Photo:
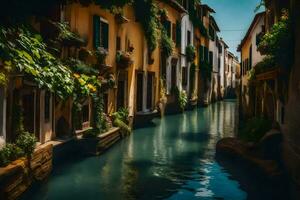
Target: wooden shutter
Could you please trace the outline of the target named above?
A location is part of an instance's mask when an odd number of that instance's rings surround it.
[[[207,47],[204,47],[204,60],[205,62],[209,62],[208,57],[209,52]]]
[[[93,18],[93,44],[95,49],[98,49],[96,48],[100,47],[100,17],[96,15],[94,15]]]
[[[105,22],[101,21],[101,46],[102,47],[106,49],[108,49],[109,45],[109,24]]]

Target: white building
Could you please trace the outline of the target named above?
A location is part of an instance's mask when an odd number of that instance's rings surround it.
[[[186,47],[190,45],[194,46],[194,30],[193,25],[190,19],[188,14],[186,14],[182,17],[181,24],[181,48],[180,52],[181,56],[181,79],[182,89],[186,91],[189,97],[191,91],[190,90],[191,86],[190,77],[190,67],[192,63],[187,61],[186,54]]]
[[[219,61],[218,59],[219,67],[219,79],[220,97],[221,99],[224,98],[225,86],[225,60],[226,54],[228,47],[228,45],[224,42],[222,38],[219,41]]]
[[[219,44],[217,34],[220,30],[215,20],[212,16],[210,16],[209,31],[209,35],[210,39],[209,44],[209,62],[212,66],[212,70],[211,87],[210,93],[209,100],[213,102],[217,100],[218,98],[218,94],[219,76],[218,78],[219,71],[219,67],[218,63],[219,57]]]

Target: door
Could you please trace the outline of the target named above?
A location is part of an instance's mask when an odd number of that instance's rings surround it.
[[[34,133],[36,134],[35,135],[38,139],[40,138],[38,133],[35,133],[35,98],[35,94],[33,91],[25,93],[22,97],[23,113],[24,126],[24,130],[30,133]]]
[[[143,73],[139,72],[138,74],[137,72],[137,89],[136,98],[137,112],[142,111],[143,109]]]
[[[171,87],[172,89],[170,90],[174,91],[174,89],[177,85],[177,60],[173,59],[175,60],[172,60],[171,71]]]
[[[154,77],[154,73],[150,72],[148,72],[147,79],[147,108],[148,110],[152,110],[153,106],[153,91]]]
[[[117,109],[122,108],[120,107],[124,107],[125,103],[125,81],[123,80],[119,80],[118,83],[117,99]]]

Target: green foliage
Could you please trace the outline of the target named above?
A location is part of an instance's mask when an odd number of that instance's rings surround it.
[[[42,40],[41,36],[32,32],[28,27],[22,26],[17,27],[0,27],[0,59],[4,61],[4,67],[12,69],[26,74],[28,79],[35,80],[40,87],[45,88],[56,94],[58,96],[62,98],[66,98],[72,93],[74,85],[73,84],[73,79],[70,70],[51,54],[47,50],[46,44]]]
[[[241,122],[239,131],[238,136],[243,140],[249,142],[258,142],[266,133],[268,131],[271,129],[272,125],[271,121],[265,118],[261,117],[254,117],[256,118],[252,118],[245,122]]]
[[[120,128],[121,133],[124,133],[122,134],[127,135],[131,133],[131,129],[125,122],[124,123],[121,119],[118,118],[114,119],[113,124],[113,125]]]
[[[99,72],[98,70],[90,66],[84,62],[80,60],[72,58],[68,58],[64,63],[68,66],[69,66],[72,71],[73,72],[77,74],[93,75],[97,75]]]
[[[262,61],[256,64],[253,69],[254,69],[255,73],[255,75],[266,72],[267,71],[271,69],[276,67],[276,64],[274,56],[268,56],[264,57]]]
[[[132,57],[131,59],[131,54],[129,52],[119,51],[118,50],[116,57],[116,62],[119,68],[124,69],[128,68],[133,62]]]
[[[292,37],[291,24],[288,12],[284,10],[283,9],[281,18],[278,22],[274,24],[270,31],[265,34],[262,39],[258,47],[259,51],[264,55],[268,55],[274,57],[274,60],[276,64],[280,67],[284,67],[288,70],[292,64],[293,60],[293,42]]]
[[[186,48],[186,53],[187,61],[189,62],[193,62],[196,56],[196,50],[194,46],[192,45],[188,45]]]
[[[189,11],[189,17],[192,22],[195,29],[199,28],[201,35],[207,38],[208,38],[208,35],[207,30],[204,25],[200,18],[197,15],[197,11],[195,5],[195,3],[198,3],[197,0],[196,1],[194,0],[190,0]]]
[[[173,53],[175,46],[175,45],[171,38],[168,36],[166,31],[164,29],[161,34],[161,50],[163,54],[167,57],[171,56]]]
[[[51,22],[57,29],[58,30],[58,34],[55,39],[56,40],[61,43],[65,44],[66,45],[71,45],[78,46],[85,45],[86,43],[86,42],[83,38],[79,37],[81,36],[76,32],[71,31],[69,24],[66,22]]]
[[[120,108],[118,111],[112,114],[113,121],[113,125],[120,128],[121,132],[125,134],[129,134],[131,131],[131,129],[128,124],[129,124],[129,112],[127,108]]]
[[[93,104],[92,102],[93,110],[93,120],[92,125],[94,130],[99,133],[101,132],[101,124],[103,119],[102,118],[103,108],[104,104],[103,99],[103,94],[94,94],[93,93],[92,98]]]
[[[5,73],[1,72],[0,73],[0,86],[6,85],[7,81],[7,77]]]
[[[92,128],[90,129],[89,129],[85,131],[84,132],[82,136],[84,138],[94,138],[98,136],[100,132]]]
[[[102,47],[99,47],[94,53],[95,56],[97,60],[97,65],[104,65],[108,54],[108,51]]]
[[[158,9],[153,1],[154,0],[135,0],[133,4],[135,10],[135,14],[136,18],[141,24],[144,30],[145,35],[147,42],[147,46],[150,53],[151,53],[155,50],[157,46],[157,42],[159,38],[159,29],[160,25],[158,17]]]
[[[20,148],[14,144],[9,144],[8,142],[0,151],[0,167],[3,167],[7,165],[11,162],[25,155],[24,154],[24,153],[21,148]]]
[[[36,144],[37,140],[36,138],[33,134],[26,132],[24,132],[18,136],[16,140],[16,145],[21,148],[24,153],[27,157],[30,157],[34,151]]]
[[[192,63],[190,67],[190,88],[193,93],[194,90],[194,86],[195,76],[196,64],[194,63]]]
[[[186,92],[183,90],[179,90],[177,86],[175,89],[175,96],[176,94],[178,104],[181,110],[184,111],[185,108],[188,102],[188,98]]]

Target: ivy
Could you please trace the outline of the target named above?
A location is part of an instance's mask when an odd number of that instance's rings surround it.
[[[28,27],[22,26],[16,27],[0,27],[0,58],[3,62],[5,68],[9,68],[20,73],[24,73],[29,80],[34,80],[41,88],[45,88],[57,94],[59,97],[64,98],[68,97],[72,92],[74,87],[72,75],[70,70],[51,54],[47,50],[46,44],[43,42],[42,37],[38,34],[34,34]]]
[[[273,57],[276,64],[280,67],[285,67],[287,70],[292,65],[293,59],[293,42],[292,37],[291,24],[288,12],[286,10],[282,10],[282,15],[279,21],[273,25],[273,26],[270,31],[265,34],[259,44],[258,48],[260,52],[264,55],[267,55]]]
[[[194,28],[198,28],[200,31],[201,35],[207,38],[208,36],[207,30],[204,25],[202,21],[201,20],[197,15],[197,11],[195,5],[195,3],[200,2],[196,0],[190,0],[189,9],[189,17],[191,21],[193,24]]]
[[[193,62],[196,56],[196,50],[194,46],[192,45],[188,45],[186,48],[186,57],[188,62]]]
[[[166,31],[166,30],[163,29],[161,33],[161,50],[165,57],[167,57],[167,58],[172,55],[175,47],[175,45],[171,38],[168,35]]]
[[[151,53],[155,50],[157,46],[157,42],[159,38],[159,29],[160,25],[158,17],[158,9],[153,1],[154,0],[135,0],[133,4],[135,12],[136,19],[141,23],[146,39],[149,52]]]

